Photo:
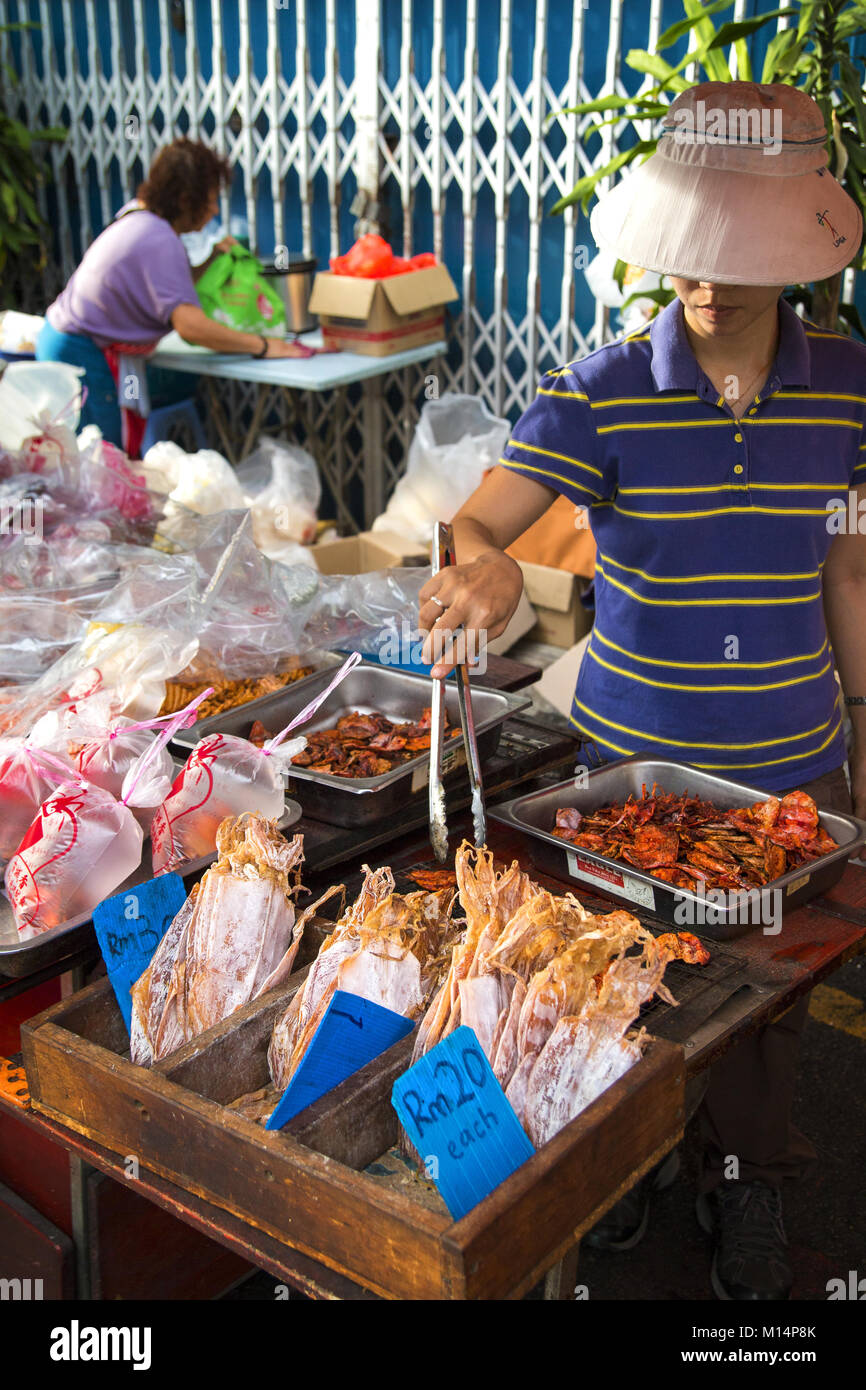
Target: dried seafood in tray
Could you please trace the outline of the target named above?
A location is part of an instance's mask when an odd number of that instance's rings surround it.
[[[347,778],[363,778],[381,775],[429,750],[430,744],[431,708],[427,706],[418,722],[398,722],[376,711],[367,713],[352,711],[339,718],[334,726],[307,733],[307,748],[293,759],[293,766]],[[269,732],[258,719],[253,724],[247,737],[258,746],[271,736]],[[454,737],[457,731],[449,728],[446,715],[445,738]]]
[[[450,959],[450,949],[462,924],[451,918],[455,889],[447,887],[430,892],[422,890],[404,895],[394,892],[394,877],[389,867],[373,871],[364,866],[365,879],[356,901],[342,914],[330,936],[324,942],[306,980],[274,1028],[268,1056],[271,1079],[279,1090],[285,1089],[294,1074],[336,989],[343,989],[411,1018],[419,1016],[437,987]]]
[[[751,807],[723,810],[708,800],[659,791],[655,784],[648,795],[644,784],[640,798],[629,795],[624,803],[611,803],[584,815],[574,806],[557,809],[554,835],[574,845],[628,863],[665,882],[684,889],[744,890],[758,888],[792,870],[837,848],[835,840],[821,827],[815,802],[802,790],[756,802]]]
[[[414,1048],[415,1061],[461,1024],[473,1028],[508,1099],[536,1147],[540,1147],[640,1058],[645,1035],[628,1033],[642,1006],[656,994],[675,1004],[662,979],[668,961],[674,957],[703,964],[710,956],[693,935],[671,933],[657,939],[630,913],[619,910],[599,917],[587,911],[573,895],[556,896],[536,885],[515,863],[500,872],[491,853],[463,843],[456,857],[456,873],[467,927],[453,951],[450,969],[420,1024]]]
[[[311,666],[300,666],[289,671],[244,679],[205,681],[187,683],[179,680],[166,681],[166,693],[160,710],[161,714],[173,713],[183,707],[198,694],[213,685],[213,693],[198,707],[198,716],[202,720],[274,692],[311,674],[315,668]]]

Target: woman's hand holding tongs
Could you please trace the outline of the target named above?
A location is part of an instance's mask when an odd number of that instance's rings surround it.
[[[523,576],[518,563],[502,552],[492,550],[467,563],[448,567],[430,579],[420,592],[419,627],[428,634],[422,653],[423,661],[433,665],[432,676],[441,679],[467,656],[475,658],[485,644],[500,635],[507,625],[519,601],[523,585]],[[461,640],[455,643],[458,632]]]

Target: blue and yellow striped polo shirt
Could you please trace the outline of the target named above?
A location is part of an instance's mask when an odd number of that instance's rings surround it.
[[[595,624],[574,697],[571,720],[608,760],[640,751],[676,759],[774,791],[801,783],[839,766],[845,759],[838,691],[822,606],[821,574],[831,540],[827,508],[866,478],[866,346],[805,323],[781,300],[779,350],[767,383],[738,421],[699,366],[687,340],[680,301],[674,301],[646,328],[543,377],[536,398],[518,422],[501,462],[586,506],[598,550]]]

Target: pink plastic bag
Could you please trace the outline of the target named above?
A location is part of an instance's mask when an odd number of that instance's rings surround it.
[[[354,652],[345,662],[326,689],[312,701],[277,735],[259,749],[245,739],[217,732],[199,741],[152,821],[151,838],[154,876],[174,870],[183,862],[215,852],[217,828],[226,817],[256,811],[268,819],[279,819],[284,810],[285,798],[282,770],[305,745],[303,737],[283,744],[290,731],[309,718],[362,657]]]
[[[122,786],[121,801],[108,791],[85,780],[81,773],[74,773],[43,802],[6,869],[5,884],[21,939],[29,939],[81,914],[88,913],[114,891],[141,863],[143,832],[128,803],[139,789],[146,788],[160,753],[177,728],[194,720],[197,706],[209,692],[205,692],[182,711],[171,717],[165,728],[129,769]]]

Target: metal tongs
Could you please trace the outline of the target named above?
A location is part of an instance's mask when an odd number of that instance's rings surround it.
[[[436,859],[444,863],[448,854],[448,836],[443,779],[444,727],[445,702],[444,697],[444,678],[433,681],[429,792],[430,840]],[[475,844],[479,847],[486,843],[486,815],[483,797],[483,788],[471,700],[468,665],[466,661],[455,667],[459,712],[472,796],[471,802]],[[437,522],[434,528],[432,555],[432,568],[434,576],[447,566],[456,564],[452,528],[448,524]]]

